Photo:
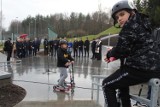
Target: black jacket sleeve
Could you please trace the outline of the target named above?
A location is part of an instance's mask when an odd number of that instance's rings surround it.
[[[131,52],[132,47],[134,44],[135,39],[136,41],[136,34],[133,32],[134,31],[128,28],[123,28],[125,29],[122,29],[119,35],[118,42],[116,46],[111,49],[113,50],[110,50],[107,54],[107,56],[108,58],[113,57],[118,58],[116,59],[122,58],[126,58]]]

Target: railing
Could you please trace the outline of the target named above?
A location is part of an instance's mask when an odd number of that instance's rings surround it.
[[[21,60],[18,60],[14,61],[10,61],[0,62],[0,71],[6,71],[6,67],[9,66],[16,65],[17,64],[21,64],[22,61]]]
[[[148,84],[150,87],[151,85],[151,95],[150,100],[136,95],[130,95],[130,98],[138,102],[145,104],[150,107],[157,107],[158,103],[157,105],[158,97],[160,82],[160,80],[156,78],[154,78],[150,80]],[[108,76],[100,75],[93,75],[92,78],[92,84],[91,97],[92,101],[93,99],[93,93],[94,95],[93,91],[95,90],[94,86],[98,87],[97,88],[97,94],[96,103],[99,104],[99,95],[100,89],[102,86],[100,82],[101,80],[107,77]],[[105,107],[107,107],[106,104]]]

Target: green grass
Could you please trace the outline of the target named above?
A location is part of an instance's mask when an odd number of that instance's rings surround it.
[[[94,37],[95,39],[101,37],[113,34],[118,34],[119,33],[121,29],[120,28],[116,28],[113,26],[108,29],[96,35],[91,35],[80,37],[77,37],[78,41],[81,37],[84,42],[84,39],[85,41],[87,36],[89,40],[93,40]],[[68,38],[68,40],[74,41],[74,38]]]
[[[98,34],[98,35],[102,36],[105,35],[118,34],[119,33],[121,29],[120,28],[116,28],[113,26],[108,29]]]
[[[74,38],[78,38],[76,39],[79,40],[82,38],[83,41],[85,41],[87,37],[88,37],[89,40],[94,40],[92,39],[97,38],[97,35],[90,35],[81,37],[68,38],[67,39],[69,42],[71,40],[73,43],[74,39]]]

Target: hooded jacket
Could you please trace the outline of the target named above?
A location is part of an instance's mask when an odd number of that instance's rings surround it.
[[[148,18],[146,15],[139,13],[134,14],[136,15],[131,16],[127,22],[124,25],[119,34],[118,42],[116,46],[110,51],[108,52],[107,57],[114,57],[118,59],[126,59],[124,63],[126,66],[141,70],[148,71],[160,71],[160,65],[159,67],[160,61],[160,55],[154,48],[154,42],[152,38],[151,31],[151,26]]]
[[[57,67],[64,67],[69,68],[65,66],[66,63],[74,60],[71,56],[67,51],[67,50],[60,47],[59,49],[58,47],[57,58],[58,56]]]

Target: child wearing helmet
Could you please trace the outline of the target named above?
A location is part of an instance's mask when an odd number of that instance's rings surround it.
[[[60,78],[58,84],[58,88],[63,90],[64,88],[65,90],[65,85],[64,84],[65,80],[68,76],[67,72],[67,68],[72,64],[74,63],[74,60],[71,56],[67,51],[67,41],[65,40],[60,40],[59,45],[60,43],[60,46],[58,50],[57,55],[58,60],[57,63],[57,67],[59,68],[60,74]]]
[[[121,60],[121,65],[119,69],[114,72],[114,73],[107,77],[103,80],[102,84],[105,100],[105,101],[108,105],[108,107],[118,107],[118,103],[116,97],[116,89],[120,89],[120,98],[122,103],[122,107],[131,107],[131,105],[129,93],[129,86],[147,82],[152,78],[160,78],[160,66],[158,66],[160,62],[160,55],[153,49],[154,45],[154,42],[151,36],[152,28],[151,30],[151,25],[147,16],[141,13],[139,13],[133,3],[126,0],[124,1],[120,1],[113,6],[112,11],[112,17],[114,20],[114,25],[117,26],[117,24],[122,28],[119,34],[117,45],[110,50],[108,52],[106,56],[105,61],[108,61],[112,57],[116,58]]]

